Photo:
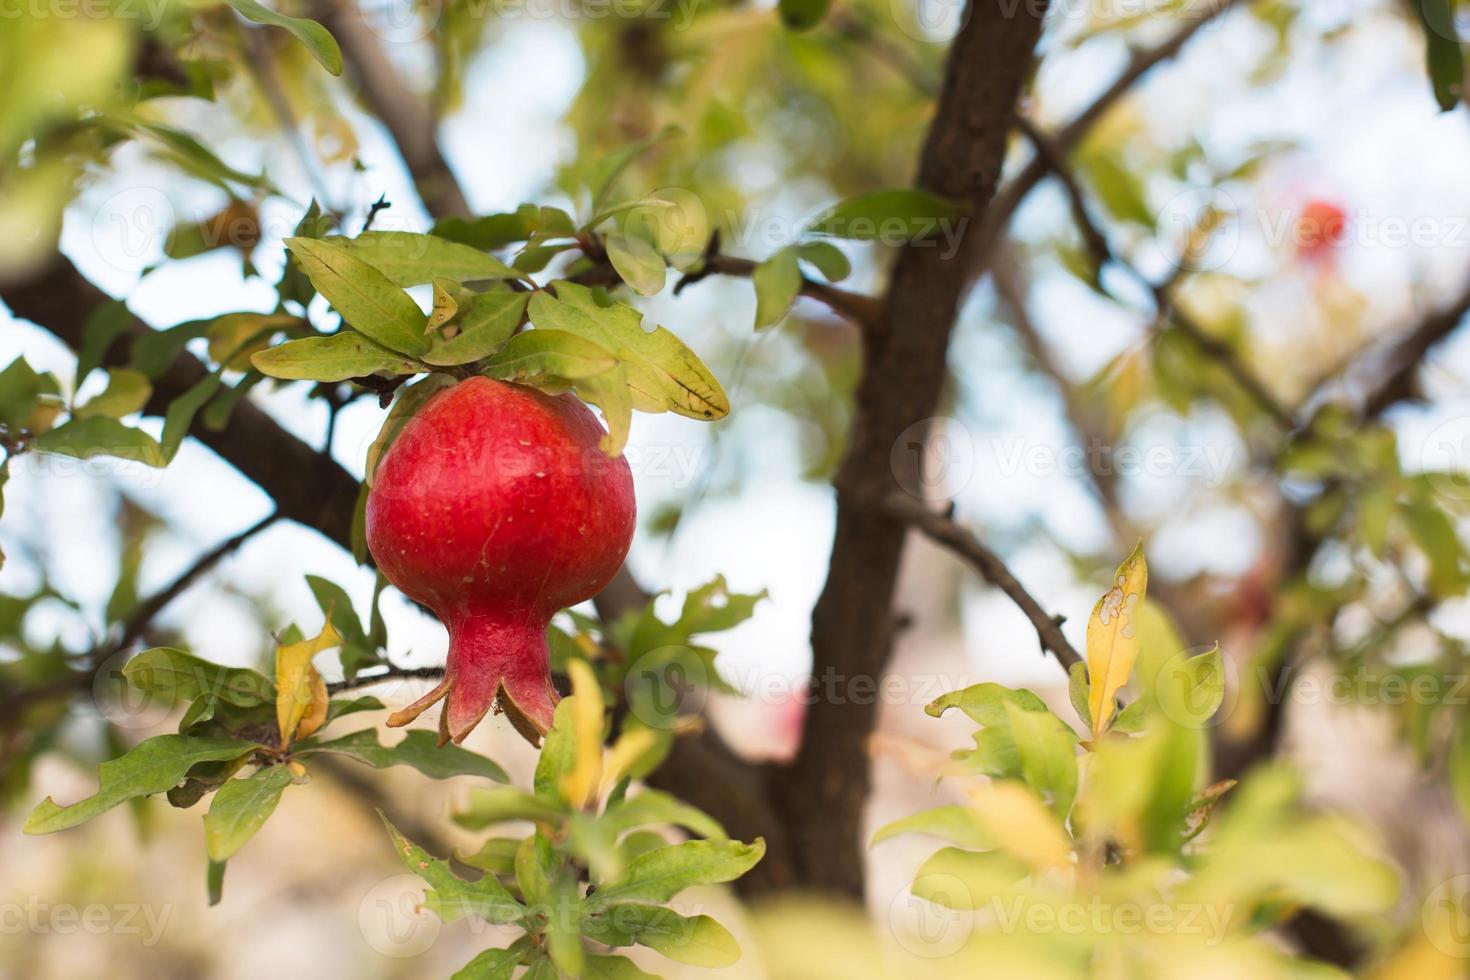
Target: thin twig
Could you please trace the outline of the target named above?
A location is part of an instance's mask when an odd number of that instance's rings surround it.
[[[280,518],[280,514],[274,511],[244,530],[224,541],[199,557],[194,563],[170,583],[140,603],[124,622],[124,630],[114,649],[122,650],[143,635],[153,618],[180,595],[201,576],[225,557],[235,551],[251,538],[268,527]]]
[[[1198,16],[1182,25],[1173,35],[1155,47],[1136,52],[1125,69],[1111,85],[1067,124],[1057,131],[1053,140],[1063,157],[1070,153],[1102,117],[1128,94],[1143,76],[1163,62],[1176,56],[1199,31],[1244,0],[1213,0]],[[1047,175],[1051,165],[1038,154],[1011,180],[1000,189],[986,214],[984,225],[977,237],[975,255],[982,270],[987,265],[993,248],[1026,197]]]
[[[369,675],[358,675],[351,679],[327,683],[328,693],[335,694],[371,686],[387,681],[405,679],[423,679],[438,680],[444,676],[445,670],[443,666],[408,668],[390,665],[386,671]]]
[[[1126,271],[1152,294],[1158,313],[1158,323],[1171,323],[1223,369],[1250,398],[1289,434],[1301,427],[1294,412],[1271,392],[1267,386],[1244,361],[1233,346],[1212,334],[1179,307],[1173,293],[1177,276],[1161,283],[1150,280],[1132,264],[1118,255],[1088,209],[1081,184],[1066,161],[1064,152],[1054,139],[1048,136],[1027,120],[1020,119],[1020,127],[1036,149],[1036,159],[1045,161],[1049,171],[1062,185],[1069,199],[1074,220],[1095,261],[1098,280],[1103,267],[1111,263]]]
[[[999,557],[948,515],[931,510],[918,500],[902,492],[890,495],[885,501],[885,508],[890,515],[908,524],[935,542],[948,548],[974,568],[983,578],[1006,594],[1023,612],[1036,630],[1043,647],[1051,652],[1066,670],[1084,660],[1062,633],[1058,620],[1048,614],[1024,587]]]
[[[881,302],[874,297],[840,288],[803,277],[800,294],[823,303],[867,333],[875,329],[881,314]],[[676,295],[689,286],[711,275],[751,278],[759,264],[753,260],[717,254],[708,255],[701,270],[685,275],[676,285],[674,291]]]

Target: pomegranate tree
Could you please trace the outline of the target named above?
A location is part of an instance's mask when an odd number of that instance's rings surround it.
[[[551,725],[557,696],[550,677],[546,629],[556,611],[594,596],[615,576],[630,546],[636,517],[631,472],[623,456],[610,457],[598,447],[605,432],[590,410],[570,394],[550,395],[523,385],[475,377],[438,392],[408,422],[380,461],[366,505],[367,543],[377,566],[402,593],[435,611],[451,634],[445,678],[435,689],[389,718],[392,726],[404,726],[441,699],[446,700],[440,723],[440,741],[461,742],[494,705],[534,744]]]

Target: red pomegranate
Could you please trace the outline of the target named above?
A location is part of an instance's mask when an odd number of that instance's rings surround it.
[[[1320,199],[1312,199],[1305,204],[1296,225],[1296,242],[1298,254],[1307,260],[1322,262],[1329,258],[1333,250],[1346,241],[1347,227],[1347,216],[1342,207],[1331,201]]]
[[[433,704],[447,697],[440,725],[441,741],[461,742],[494,704],[534,745],[551,725],[557,696],[550,678],[545,630],[554,612],[595,595],[615,576],[629,549],[636,517],[631,473],[624,457],[609,458],[598,446],[604,430],[587,407],[568,393],[553,397],[529,387],[475,377],[434,395],[403,429],[380,461],[365,508],[368,547],[381,572],[404,594],[435,611],[450,633],[447,670],[440,686],[388,719],[391,726],[406,725]]]

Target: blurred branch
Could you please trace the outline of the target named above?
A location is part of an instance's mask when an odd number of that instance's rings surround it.
[[[1445,307],[1432,313],[1393,344],[1383,359],[1388,368],[1382,378],[1369,390],[1362,406],[1362,412],[1365,418],[1378,418],[1394,405],[1420,397],[1415,383],[1418,371],[1432,348],[1450,336],[1470,314],[1470,287]]]
[[[887,65],[904,78],[920,93],[931,98],[939,94],[939,83],[929,68],[912,52],[889,36],[877,30],[864,13],[852,7],[839,6],[829,14],[828,23],[838,36],[865,47],[875,59]]]
[[[988,582],[1006,594],[1023,612],[1036,630],[1044,650],[1049,650],[1066,670],[1084,660],[1067,640],[1060,628],[1060,619],[1047,614],[998,556],[987,548],[976,536],[953,520],[953,502],[944,514],[931,510],[922,502],[905,493],[895,492],[886,500],[885,505],[888,511],[932,540],[953,552],[973,568]]]
[[[1091,216],[1080,184],[1056,142],[1022,117],[1018,124],[1036,149],[1036,159],[1045,161],[1048,169],[1061,183],[1068,197],[1073,217],[1095,262],[1095,279],[1100,281],[1102,270],[1111,263],[1126,271],[1153,295],[1160,323],[1170,322],[1231,377],[1240,389],[1244,392],[1288,434],[1301,427],[1293,411],[1272,393],[1266,384],[1245,362],[1234,347],[1211,333],[1179,307],[1173,293],[1176,277],[1162,283],[1155,283],[1116,253],[1106,236]]]
[[[142,636],[158,613],[171,603],[199,578],[225,557],[239,549],[244,543],[276,522],[280,516],[279,512],[273,511],[267,516],[203,554],[173,581],[140,603],[124,622],[123,631],[116,645],[116,650],[124,650]]]
[[[217,430],[204,426],[201,412],[192,423],[189,434],[222,457],[274,499],[278,515],[318,531],[348,549],[351,545],[351,528],[359,482],[343,467],[284,429],[262,409],[246,398],[233,409],[228,425]],[[15,316],[43,327],[76,351],[82,346],[87,320],[98,307],[111,299],[84,278],[67,257],[57,254],[26,281],[0,284],[0,296]],[[194,356],[183,352],[156,381],[144,413],[163,416],[171,402],[207,376],[208,370]],[[132,343],[155,332],[137,320],[109,350],[104,363],[110,365],[127,364]]]
[[[881,302],[874,297],[846,290],[802,276],[800,294],[825,304],[836,313],[850,321],[866,334],[875,329],[881,316]],[[735,277],[751,278],[759,264],[753,260],[720,254],[718,250],[718,236],[711,238],[711,248],[699,270],[684,275],[676,284],[673,291],[677,296],[686,288],[713,274]]]
[[[1167,39],[1155,47],[1135,52],[1124,70],[1113,83],[1067,124],[1055,132],[1052,141],[1063,159],[1081,143],[1093,126],[1111,109],[1125,97],[1142,78],[1161,63],[1173,58],[1206,26],[1245,0],[1207,0],[1203,10],[1183,24]],[[1050,163],[1037,154],[1017,174],[1001,188],[986,215],[972,253],[979,270],[988,264],[993,249],[1023,201],[1045,177],[1051,168]]]
[[[371,28],[365,23],[360,5],[349,0],[315,0],[314,15],[337,37],[346,63],[359,83],[364,101],[389,132],[402,157],[428,212],[435,217],[468,217],[471,212],[460,185],[441,150],[437,136],[437,118],[423,100],[405,84]]]

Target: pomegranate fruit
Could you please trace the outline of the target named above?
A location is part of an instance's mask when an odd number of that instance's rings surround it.
[[[594,596],[614,577],[628,552],[636,519],[631,473],[624,457],[609,458],[598,446],[604,430],[588,408],[570,394],[552,396],[522,385],[474,377],[435,394],[405,426],[380,460],[366,504],[366,541],[378,568],[401,592],[435,612],[451,634],[445,678],[432,692],[390,717],[389,726],[405,725],[439,700],[447,698],[440,722],[441,741],[461,742],[494,705],[535,745],[551,725],[557,696],[550,679],[546,628],[555,611]]]
[[[1347,215],[1343,208],[1334,202],[1322,199],[1311,199],[1305,205],[1296,226],[1296,242],[1298,255],[1310,261],[1326,262],[1334,250],[1345,242],[1347,235]]]

